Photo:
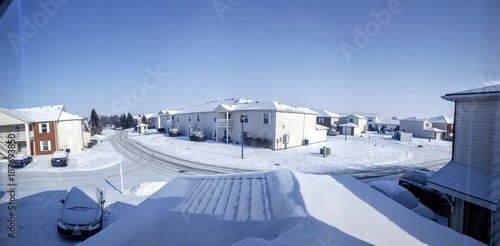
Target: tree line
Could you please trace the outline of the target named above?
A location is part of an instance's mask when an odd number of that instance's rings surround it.
[[[119,128],[126,129],[135,127],[136,125],[134,118],[130,112],[127,114],[124,113],[120,115],[112,115],[108,116],[104,115],[98,115],[95,109],[92,109],[89,124],[90,128],[89,130],[92,136],[96,134],[101,134],[103,127],[110,125],[115,126],[113,127]]]

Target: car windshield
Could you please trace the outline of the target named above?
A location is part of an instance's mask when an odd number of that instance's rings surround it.
[[[419,201],[417,199],[414,195],[409,192],[403,191],[392,196],[393,200],[394,200],[407,208],[411,209],[417,206]]]
[[[95,197],[95,195],[93,196],[89,196],[88,194],[77,188],[73,188],[70,192],[65,202],[65,207],[70,209],[77,208],[82,208],[97,209],[98,207],[98,203]]]

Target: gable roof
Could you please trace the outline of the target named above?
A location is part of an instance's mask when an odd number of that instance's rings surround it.
[[[500,84],[496,85],[488,86],[475,89],[469,90],[453,93],[445,94],[445,95],[441,97],[446,100],[452,101],[456,101],[458,99],[472,98],[481,97],[500,97]]]
[[[10,116],[26,123],[30,123],[34,122],[34,120],[22,113],[14,111],[8,109],[0,108],[0,112]]]
[[[436,116],[438,117],[433,117],[429,119],[432,123],[441,123],[452,124],[454,123],[454,119],[452,117],[442,116]]]
[[[327,111],[322,109],[316,108],[311,108],[311,110],[315,111],[317,113],[317,117],[331,118],[332,116],[326,112]]]
[[[63,111],[62,113],[61,111],[61,114],[59,118],[59,121],[70,120],[82,120],[82,117],[78,116],[79,115],[74,115]]]
[[[400,120],[396,119],[382,119],[375,123],[378,125],[400,125]]]
[[[64,105],[55,105],[51,106],[45,106],[29,108],[14,109],[10,111],[21,113],[32,119],[33,121],[38,122],[57,121],[59,118],[62,112],[66,111]]]
[[[500,201],[500,179],[500,172],[496,170],[490,170],[463,164],[457,162],[451,161],[433,175],[428,181],[430,187],[439,190],[456,197],[479,204],[485,207],[495,210]]]
[[[308,108],[289,105],[284,104],[274,101],[257,101],[253,102],[248,102],[237,104],[221,104],[213,110],[219,112],[224,112],[229,111],[227,112],[240,111],[267,111],[280,112],[297,113],[312,114],[316,115],[317,113],[313,110]]]
[[[403,121],[421,121],[419,122],[429,121],[429,119],[421,117],[407,117],[409,118],[401,119],[400,118],[400,122]]]
[[[344,117],[346,117],[346,118],[351,116],[359,119],[365,119],[367,118],[363,116],[358,114],[350,114]]]
[[[340,115],[327,110],[324,110],[324,112],[328,114],[329,115],[331,116],[329,117],[336,118],[340,118]]]

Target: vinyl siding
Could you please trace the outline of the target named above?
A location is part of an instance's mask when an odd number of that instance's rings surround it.
[[[472,101],[457,101],[456,106],[455,137],[453,159],[457,162],[469,165],[492,170],[500,164],[500,99],[494,100]]]
[[[460,233],[462,233],[463,225],[463,210],[464,202],[462,199],[456,198],[455,204],[454,211],[451,213],[449,223],[449,227],[454,230]]]

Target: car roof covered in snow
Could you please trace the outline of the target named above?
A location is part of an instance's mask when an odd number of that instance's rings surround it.
[[[63,158],[67,156],[68,155],[66,151],[58,150],[60,151],[55,151],[52,156],[52,158]]]
[[[353,177],[306,174],[285,170],[279,171],[237,174],[229,175],[178,177],[171,181],[119,220],[108,226],[99,233],[81,243],[81,245],[158,245],[167,243],[173,245],[308,245],[321,241],[344,245],[398,245],[403,243],[407,245],[482,245],[477,241],[422,217],[402,206]]]

